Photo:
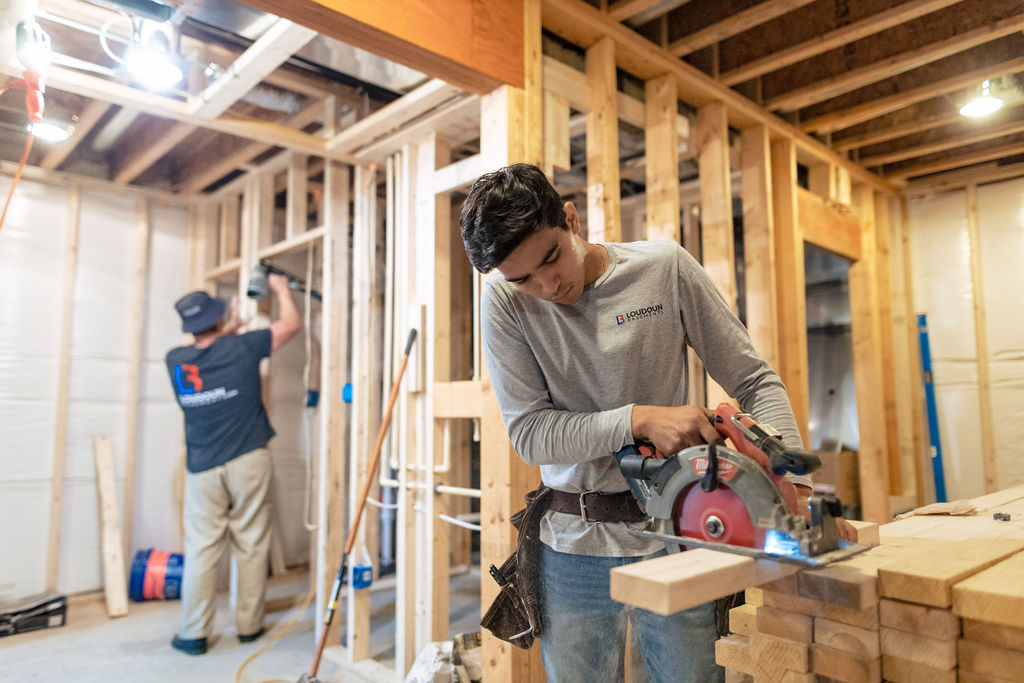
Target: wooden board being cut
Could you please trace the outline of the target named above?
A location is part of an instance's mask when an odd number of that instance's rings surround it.
[[[1024,629],[1024,553],[1019,553],[953,586],[953,611],[962,617]]]
[[[611,571],[610,595],[614,600],[664,615],[672,614],[712,600],[739,592],[750,586],[755,586],[798,572],[797,566],[704,549],[695,549],[617,568]]]

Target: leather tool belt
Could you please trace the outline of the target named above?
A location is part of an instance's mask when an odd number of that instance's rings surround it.
[[[629,490],[613,493],[593,492],[572,493],[552,489],[548,510],[582,516],[584,521],[589,524],[608,522],[640,522],[649,518],[640,506]]]

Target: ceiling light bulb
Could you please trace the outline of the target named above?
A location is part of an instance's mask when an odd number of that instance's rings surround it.
[[[167,88],[181,81],[184,75],[183,71],[168,54],[154,49],[136,46],[132,46],[129,50],[125,60],[125,66],[135,79],[145,85],[156,88]]]
[[[70,127],[61,125],[47,121],[40,121],[42,122],[29,123],[26,128],[34,137],[43,141],[52,142],[61,142],[67,140],[70,136]]]
[[[982,94],[962,106],[959,111],[961,115],[974,118],[987,116],[1000,109],[1004,103],[1002,99],[991,95],[991,88],[990,81],[987,80],[982,83]]]
[[[44,71],[51,61],[52,49],[50,37],[35,21],[20,21],[16,28],[16,53],[19,60],[25,68],[39,72]]]

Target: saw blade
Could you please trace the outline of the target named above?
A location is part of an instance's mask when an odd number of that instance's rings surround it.
[[[869,549],[869,547],[841,540],[838,549],[812,557],[808,557],[798,554],[773,553],[757,548],[734,545],[709,541],[702,539],[644,530],[629,530],[630,535],[676,544],[700,547],[749,557],[786,563],[808,568],[820,567],[852,556]]]

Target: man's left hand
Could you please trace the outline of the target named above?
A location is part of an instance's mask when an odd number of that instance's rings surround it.
[[[835,520],[840,539],[845,541],[856,542],[858,537],[857,530],[848,521],[838,516]],[[795,485],[799,507],[809,524],[810,520],[809,499],[813,493],[812,489],[808,487],[800,485]]]

